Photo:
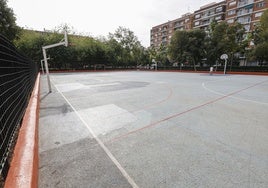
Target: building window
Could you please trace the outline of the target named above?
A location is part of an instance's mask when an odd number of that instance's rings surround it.
[[[226,23],[232,24],[230,23],[234,23],[234,19],[230,19],[226,21],[228,22]]]
[[[264,2],[265,1],[256,3],[256,7],[259,8],[265,7],[264,6]]]
[[[250,22],[251,21],[251,17],[249,16],[245,17],[242,17],[238,18],[237,22],[242,23],[240,24],[245,24]]]
[[[230,6],[228,7],[235,6],[236,5],[236,1],[233,1],[228,4]]]
[[[200,16],[202,15],[199,14],[195,15],[195,17],[196,19],[202,17]]]
[[[198,21],[193,24],[196,26],[197,26],[201,23]]]
[[[221,17],[223,16],[218,16],[216,17],[215,18],[216,22],[217,21],[223,18]]]
[[[255,14],[256,19],[257,17],[261,17],[263,13],[264,12],[257,12],[259,13],[255,13]]]
[[[229,15],[227,16],[233,15],[237,12],[235,10],[231,10],[230,11],[229,10],[227,14]]]
[[[216,12],[220,12],[224,9],[222,7],[218,7],[217,9],[216,7]]]

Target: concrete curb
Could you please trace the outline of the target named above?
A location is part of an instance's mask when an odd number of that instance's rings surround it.
[[[40,83],[40,72],[37,77],[35,85],[27,108],[25,113],[19,133],[17,142],[15,147],[13,156],[7,178],[5,182],[5,188],[13,188],[17,187],[22,188],[34,188],[38,187],[38,135],[39,113],[39,105]]]

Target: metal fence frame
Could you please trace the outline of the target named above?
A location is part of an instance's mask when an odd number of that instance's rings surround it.
[[[11,42],[7,40],[4,36],[0,35],[0,176],[4,179],[6,178],[9,167],[11,152],[15,142],[16,142],[16,134],[18,131],[28,103],[36,78],[38,71],[38,65],[20,53]]]

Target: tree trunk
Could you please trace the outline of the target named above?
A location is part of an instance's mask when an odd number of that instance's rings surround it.
[[[196,63],[195,59],[193,59],[194,67],[194,71],[196,71]]]
[[[231,62],[230,67],[230,72],[232,69],[232,67],[234,54],[232,52],[231,56],[231,60],[230,64]]]

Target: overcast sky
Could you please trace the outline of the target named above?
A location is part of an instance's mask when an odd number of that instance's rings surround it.
[[[143,46],[148,47],[150,43],[150,30],[152,27],[174,19],[178,18],[183,14],[197,10],[202,6],[214,2],[221,2],[218,0],[8,0],[8,6],[12,8],[16,16],[18,25],[22,27],[38,30],[43,30],[44,28],[50,30],[60,25],[65,23],[74,28],[77,33],[85,33],[95,37],[102,36],[107,36],[109,32],[112,33],[120,26],[128,28],[135,33],[135,34],[141,42]]]

